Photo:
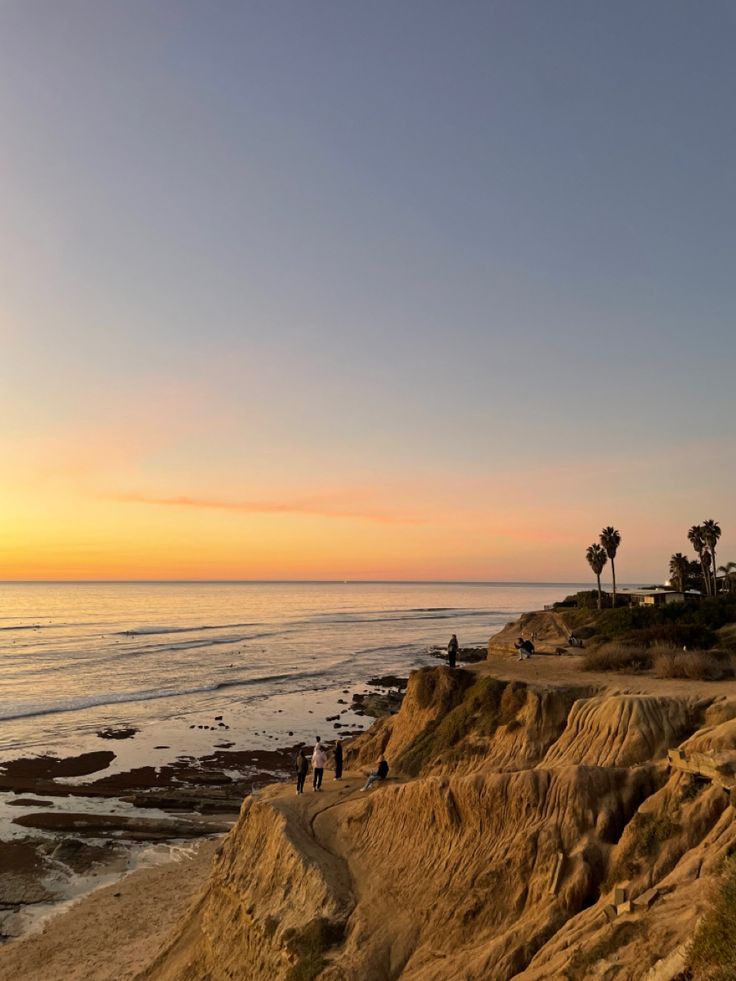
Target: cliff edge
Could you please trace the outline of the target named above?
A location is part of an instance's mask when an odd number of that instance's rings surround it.
[[[380,722],[350,745],[345,780],[327,782],[324,792],[296,796],[291,786],[273,786],[244,802],[239,821],[220,846],[207,886],[154,961],[139,977],[155,981],[250,979],[357,981],[388,979],[605,979],[675,978],[682,969],[683,949],[707,903],[709,888],[724,857],[736,849],[734,810],[728,787],[673,766],[667,752],[679,748],[681,756],[736,753],[736,703],[721,686],[693,683],[686,687],[650,680],[645,687],[581,674],[572,682],[572,659],[564,659],[569,677],[555,680],[528,665],[546,663],[548,676],[561,659],[545,658],[517,665],[484,663],[470,670],[426,669],[413,673],[400,713]],[[364,794],[362,773],[385,751],[392,767],[389,780]]]

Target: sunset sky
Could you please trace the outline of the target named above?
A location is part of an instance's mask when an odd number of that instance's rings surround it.
[[[615,524],[624,538],[617,572],[622,582],[661,579],[691,524],[712,516],[724,527],[719,560],[736,559],[736,372],[736,7],[730,0],[592,3],[585,0],[302,2],[3,0],[0,20],[0,578],[388,578],[577,581],[591,576],[583,554],[604,524]]]

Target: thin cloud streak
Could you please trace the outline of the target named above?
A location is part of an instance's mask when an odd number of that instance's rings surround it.
[[[330,518],[361,520],[389,524],[417,525],[423,523],[420,519],[401,515],[394,515],[386,512],[358,509],[341,509],[324,501],[316,500],[288,501],[232,501],[214,498],[203,498],[184,495],[174,496],[160,496],[132,493],[108,495],[107,499],[127,503],[169,507],[228,511],[246,514],[297,514]]]

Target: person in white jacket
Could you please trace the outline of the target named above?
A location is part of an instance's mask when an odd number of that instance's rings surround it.
[[[313,770],[313,789],[316,791],[321,790],[324,768],[327,761],[327,755],[321,743],[320,737],[318,735],[311,759]]]

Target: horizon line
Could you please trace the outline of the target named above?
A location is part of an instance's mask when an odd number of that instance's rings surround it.
[[[346,579],[342,578],[320,579],[195,579],[157,578],[155,579],[0,579],[0,585],[62,584],[70,585],[77,584],[153,584],[215,584],[294,585],[373,584],[388,585],[393,584],[464,585],[547,586],[588,586],[589,582],[582,580],[492,580],[470,579]],[[619,584],[623,586],[638,585],[641,580],[636,580]],[[595,590],[595,584],[590,589]]]

